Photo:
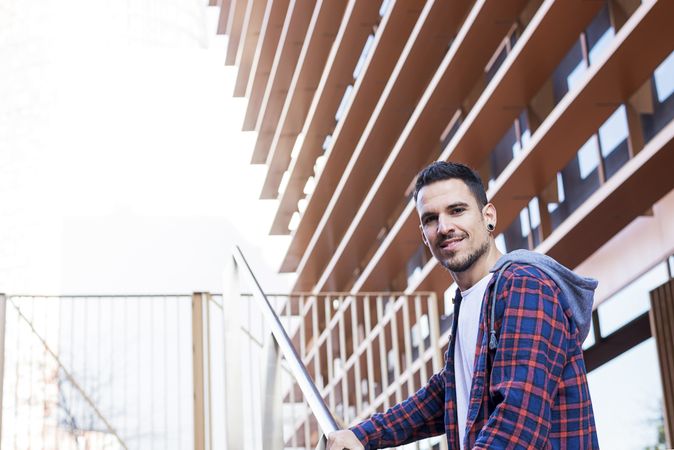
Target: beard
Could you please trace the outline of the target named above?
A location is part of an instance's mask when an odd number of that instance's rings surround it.
[[[440,261],[441,265],[451,272],[457,273],[466,271],[483,255],[488,251],[490,242],[486,241],[471,253],[462,258],[457,258],[455,255],[449,258]]]

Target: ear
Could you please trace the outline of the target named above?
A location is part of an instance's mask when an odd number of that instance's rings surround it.
[[[423,243],[430,249],[430,245],[425,235],[423,228],[423,227],[420,223],[419,227],[419,231],[420,230]]]
[[[492,203],[488,203],[483,207],[482,212],[483,220],[485,224],[493,224],[495,228],[497,224],[497,212],[495,207]]]

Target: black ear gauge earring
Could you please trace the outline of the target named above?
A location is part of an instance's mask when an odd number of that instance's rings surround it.
[[[493,232],[495,228],[494,224],[489,223],[488,225],[487,223],[487,228],[489,232]]]

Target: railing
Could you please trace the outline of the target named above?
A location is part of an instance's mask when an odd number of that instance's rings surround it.
[[[4,449],[49,448],[69,449],[92,448],[121,449],[183,449],[192,447],[192,398],[191,373],[192,351],[190,325],[191,295],[75,296],[0,295],[0,304],[5,314],[0,319],[0,331],[5,343],[0,348],[0,386],[4,387],[1,398],[0,447]]]
[[[299,356],[287,332],[255,276],[238,245],[234,253],[234,258],[240,268],[244,268],[243,275],[247,280],[260,309],[283,356],[287,362],[289,370],[304,396],[313,415],[317,421],[323,435],[318,442],[317,449],[325,448],[325,436],[330,433],[339,429],[337,422],[329,410],[316,386]]]
[[[437,304],[434,294],[390,292],[368,293],[265,293],[241,252],[237,248],[225,294],[44,296],[0,294],[0,387],[0,445],[2,449],[44,448],[171,449],[211,450],[217,448],[249,450],[312,449],[324,445],[323,435],[397,403],[420,387],[441,364]],[[246,282],[245,294],[239,287],[239,280]]]
[[[345,292],[266,294],[241,252],[238,248],[235,253],[231,295],[226,295],[232,318],[238,317],[245,331],[240,337],[245,341],[252,341],[251,350],[265,348],[266,365],[259,372],[267,374],[259,409],[264,413],[260,429],[267,431],[266,435],[244,448],[276,448],[311,449],[323,445],[322,435],[360,420],[403,400],[423,385],[432,374],[440,369],[442,362],[437,299],[433,293],[374,292],[352,293]],[[440,439],[415,444],[415,448],[445,448]],[[274,433],[267,430],[282,422],[286,423],[282,432],[275,436],[276,442],[264,440]],[[273,389],[273,379],[278,373],[286,379],[280,388]],[[242,369],[226,374],[235,380],[248,370]],[[284,403],[282,412],[271,413],[274,404]],[[228,426],[243,429],[243,423],[233,424],[228,420]],[[227,363],[231,367],[238,367],[236,359]],[[237,285],[239,279],[245,282],[244,290]],[[272,349],[277,347],[281,355],[277,358]],[[243,421],[254,422],[255,417],[248,417]],[[235,303],[244,310],[236,310]]]

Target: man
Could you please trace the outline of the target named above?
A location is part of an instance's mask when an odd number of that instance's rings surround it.
[[[436,161],[418,175],[414,196],[421,223],[422,239],[436,259],[447,269],[458,286],[452,330],[444,368],[414,395],[383,414],[377,414],[348,430],[337,431],[328,437],[328,449],[372,449],[392,447],[444,433],[450,449],[597,449],[598,444],[581,345],[589,331],[595,280],[580,277],[547,256],[521,250],[502,255],[496,247],[493,233],[497,219],[496,208],[488,202],[479,176],[466,165]]]

